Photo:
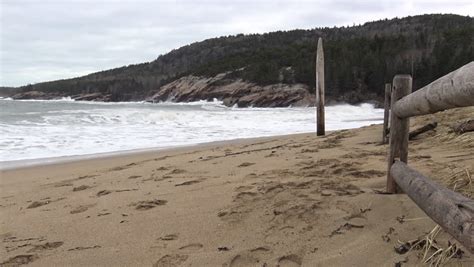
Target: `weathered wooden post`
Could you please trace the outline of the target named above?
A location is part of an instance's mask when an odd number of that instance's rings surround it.
[[[387,187],[386,189],[388,193],[397,193],[400,191],[395,181],[391,175],[390,172],[391,167],[397,158],[401,161],[407,163],[408,151],[409,123],[409,118],[399,118],[393,110],[394,105],[398,100],[412,92],[412,77],[409,75],[397,75],[393,78],[391,97],[391,104],[392,110],[390,118],[390,139],[389,141],[390,145],[388,158]]]
[[[324,99],[325,90],[324,71],[324,56],[322,38],[319,38],[317,46],[316,67],[316,103],[317,109],[316,107],[317,127],[317,136],[321,136],[325,135],[325,123],[324,104],[325,100]]]
[[[383,132],[382,144],[386,144],[388,143],[387,132],[388,134],[389,120],[390,103],[391,89],[391,85],[390,83],[386,83],[385,86],[385,90],[384,109],[384,113]]]

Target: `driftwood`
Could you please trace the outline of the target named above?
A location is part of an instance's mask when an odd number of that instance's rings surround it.
[[[409,133],[409,140],[411,140],[417,136],[425,132],[435,129],[437,126],[437,122],[433,122],[425,125],[424,126],[414,130]]]
[[[457,240],[472,253],[474,253],[474,200],[452,191],[432,181],[415,170],[411,169],[404,162],[396,161],[391,167],[390,172],[392,176],[403,191],[431,218]]]
[[[396,158],[406,163],[408,156],[408,144],[409,122],[409,118],[400,118],[393,112],[390,113],[390,136],[389,141],[390,145],[388,158],[387,179],[387,185],[386,189],[388,193],[398,193],[399,191],[397,184],[391,176],[390,171],[392,165]],[[391,104],[392,108],[396,101],[412,92],[412,77],[409,75],[396,75],[393,80],[391,98]]]
[[[464,122],[453,126],[452,129],[458,134],[462,134],[466,132],[474,131],[474,119],[470,119],[470,120]]]
[[[317,109],[316,113],[317,119],[317,136],[325,136],[325,111],[324,107],[325,103],[325,90],[324,67],[324,58],[323,45],[322,38],[319,38],[317,46],[316,67],[316,103]]]
[[[397,101],[392,107],[392,111],[400,118],[407,118],[413,116],[429,114],[448,109],[460,107],[474,106],[474,61],[473,61],[450,73],[442,77],[413,93]]]

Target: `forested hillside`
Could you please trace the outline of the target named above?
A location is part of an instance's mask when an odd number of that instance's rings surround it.
[[[474,59],[474,18],[455,15],[423,15],[411,17],[370,22],[358,26],[348,27],[319,28],[308,30],[281,31],[263,34],[240,35],[215,38],[191,44],[172,51],[150,62],[103,71],[77,78],[29,85],[18,89],[22,91],[40,91],[62,96],[95,93],[110,94],[110,101],[140,100],[159,91],[161,86],[188,75],[210,77],[220,73],[227,73],[223,81],[242,80],[262,86],[281,83],[288,84],[304,83],[309,91],[314,90],[315,78],[315,54],[317,37],[322,37],[324,41],[326,68],[326,90],[328,97],[336,99],[340,96],[349,94],[368,95],[372,93],[381,94],[384,82],[390,82],[396,73],[408,73],[413,75],[415,89],[420,87]]]

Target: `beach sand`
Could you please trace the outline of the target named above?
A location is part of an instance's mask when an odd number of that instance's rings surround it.
[[[380,194],[385,190],[387,145],[381,145],[381,124],[356,129],[332,132],[323,137],[316,137],[314,133],[224,142],[177,149],[72,162],[3,171],[0,182],[0,261],[5,267],[26,263],[32,266],[343,266],[408,266],[420,264],[420,252],[416,249],[400,256],[393,248],[399,244],[425,235],[436,225],[404,194],[392,195]],[[419,136],[409,144],[409,165],[436,180],[446,184],[446,177],[474,174],[474,132],[459,135],[449,132],[449,125],[463,119],[473,118],[474,108],[464,108],[412,119],[411,125],[415,128],[435,119],[439,122],[437,129]],[[450,261],[455,265],[474,266],[474,256],[465,250],[464,257]],[[452,239],[445,233],[438,237],[440,245]]]

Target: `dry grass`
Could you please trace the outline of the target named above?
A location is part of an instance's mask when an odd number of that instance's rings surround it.
[[[428,234],[414,242],[408,242],[412,244],[409,250],[415,249],[420,250],[421,257],[420,262],[427,265],[432,266],[442,266],[448,263],[450,259],[455,258],[461,258],[464,252],[454,243],[447,242],[449,243],[445,248],[437,243],[436,239],[443,230],[439,225],[436,225]]]
[[[467,132],[462,134],[458,134],[453,131],[453,126],[466,121],[472,119],[472,115],[465,115],[468,114],[474,114],[474,106],[470,106],[472,107],[467,107],[447,110],[433,114],[416,117],[411,121],[411,126],[414,128],[422,126],[426,124],[434,121],[438,122],[438,127],[435,128],[435,130],[425,134],[437,140],[446,144],[452,144],[457,146],[461,146],[465,148],[474,148],[474,132]]]
[[[454,170],[452,174],[448,176],[441,179],[447,186],[449,188],[454,191],[458,192],[469,198],[473,198],[474,194],[474,188],[471,174],[470,173],[469,169],[457,169],[459,170]]]

